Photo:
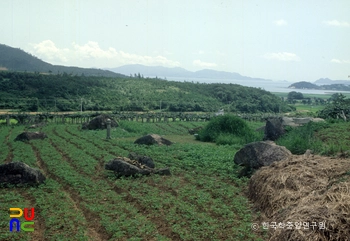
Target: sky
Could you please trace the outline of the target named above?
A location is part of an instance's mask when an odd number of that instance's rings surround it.
[[[49,63],[70,66],[105,68],[113,68],[128,64],[141,64],[151,66],[180,67],[192,71],[207,69],[240,73],[242,75],[275,80],[300,81],[314,81],[320,78],[329,78],[335,80],[350,80],[350,0],[344,0],[231,0],[78,0],[1,0],[0,13],[0,43],[26,51]]]

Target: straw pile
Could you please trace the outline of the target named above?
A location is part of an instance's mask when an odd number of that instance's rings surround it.
[[[262,168],[251,177],[249,185],[248,195],[257,210],[261,212],[260,222],[271,222],[282,223],[282,226],[276,228],[266,225],[270,241],[291,240],[305,240],[309,241],[328,240],[350,240],[350,160],[326,157],[302,155],[300,156],[292,156],[284,160]],[[301,222],[300,229],[294,223]],[[287,224],[292,224],[288,229],[285,225]]]

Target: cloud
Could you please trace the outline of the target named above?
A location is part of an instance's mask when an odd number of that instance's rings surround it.
[[[346,64],[350,64],[350,60],[346,60],[332,59],[331,62],[333,63]]]
[[[264,55],[263,56],[264,58],[272,60],[287,61],[300,61],[300,59],[297,55],[293,53],[284,52],[281,52],[277,53],[267,53]]]
[[[283,19],[278,20],[274,21],[275,25],[280,26],[288,25],[287,24],[287,22]]]
[[[330,21],[324,21],[325,24],[329,26],[344,27],[350,27],[350,23],[345,21],[332,20]]]
[[[169,60],[165,57],[160,55],[154,56],[140,55],[129,53],[119,50],[119,51],[112,47],[106,49],[102,49],[97,42],[91,41],[87,42],[86,44],[80,45],[76,43],[72,43],[70,48],[59,48],[50,40],[46,40],[36,44],[32,44],[32,53],[42,59],[54,64],[65,64],[83,67],[98,67],[102,68],[107,67],[115,67],[120,65],[131,64],[156,65],[171,67],[181,66],[178,61]]]
[[[193,63],[193,65],[198,67],[205,68],[212,68],[217,66],[217,64],[213,63],[203,62],[200,60],[194,60]]]
[[[63,63],[67,62],[68,61],[67,54],[69,53],[69,49],[63,48],[65,49],[60,49],[56,47],[54,43],[50,40],[45,40],[38,44],[31,44],[32,47],[37,56],[41,57],[49,61],[57,61]]]

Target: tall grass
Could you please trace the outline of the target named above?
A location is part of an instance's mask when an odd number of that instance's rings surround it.
[[[322,129],[330,127],[328,123],[321,123],[310,122],[303,126],[296,128],[291,128],[287,129],[287,133],[275,142],[279,145],[284,146],[294,154],[303,154],[308,149],[313,150],[314,153],[318,153],[322,152],[323,148],[323,144],[321,140],[320,140],[315,136],[315,132]]]
[[[208,124],[198,134],[197,139],[206,142],[214,142],[219,145],[226,145],[224,144],[233,145],[240,145],[256,141],[261,140],[262,136],[252,130],[245,121],[240,118],[236,116],[230,115],[225,115],[223,116],[219,116],[212,118]]]

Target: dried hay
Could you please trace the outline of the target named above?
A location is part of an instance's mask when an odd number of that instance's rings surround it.
[[[273,229],[269,227],[269,240],[273,241],[288,240],[350,240],[350,159],[340,159],[325,157],[300,155],[302,156],[292,156],[282,161],[274,163],[267,167],[263,167],[251,177],[249,184],[248,196],[253,202],[256,209],[262,212],[262,216],[260,218],[262,222],[291,223],[299,222],[312,224],[317,223],[316,227],[310,227],[305,230],[303,225],[299,230],[294,226],[292,229],[280,228]],[[319,227],[319,223],[325,223],[325,229]]]

